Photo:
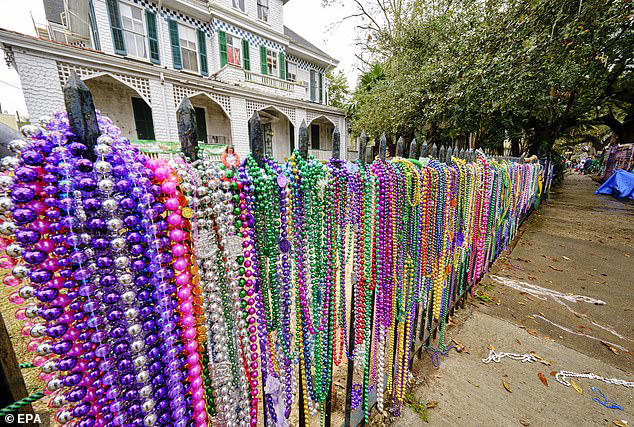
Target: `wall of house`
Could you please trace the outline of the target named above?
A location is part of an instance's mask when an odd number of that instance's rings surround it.
[[[163,8],[161,13],[157,13],[157,28],[159,43],[160,67],[165,67],[173,69],[173,62],[168,23],[168,18],[173,19],[184,25],[205,30],[209,73],[212,74],[220,70],[220,56],[217,32],[219,22],[216,18],[205,22],[189,17],[185,17],[180,13]],[[105,0],[94,0],[95,13],[102,50],[107,53],[114,54],[112,33]],[[260,45],[265,44],[277,51],[284,51],[284,47],[263,39],[260,35],[248,36],[250,43],[250,57],[251,71],[259,74],[261,70],[260,59]],[[269,0],[269,25],[273,31],[283,34],[283,0]],[[308,84],[310,80],[309,75],[309,69],[324,71],[305,57],[298,66],[298,79]],[[222,27],[222,30],[239,38],[245,38],[245,30],[239,29],[241,22],[237,20]],[[246,14],[251,18],[257,20],[257,0],[245,0]],[[149,2],[145,0],[124,0],[141,8],[149,8],[156,11],[156,2]],[[264,85],[257,85],[258,90],[284,96],[289,96],[289,92],[283,93]],[[302,99],[310,100],[310,90],[306,89],[302,91]],[[217,0],[226,7],[232,8],[232,0]],[[148,58],[147,63],[151,63]]]
[[[131,139],[138,139],[137,136],[131,99],[133,97],[140,97],[136,92],[121,83],[99,78],[85,81],[86,85],[91,91],[96,109],[111,119],[115,125],[121,129],[122,135]]]
[[[54,112],[59,111],[64,109],[64,100],[58,76],[57,66],[55,61],[36,56],[13,49],[16,67],[19,75],[28,112],[32,120],[37,120],[44,116],[51,116]]]
[[[114,51],[111,28],[107,10],[106,0],[93,0],[93,3],[101,47],[101,50],[109,54],[114,54]]]
[[[215,102],[211,100],[205,95],[198,95],[189,99],[192,101],[193,106],[204,108],[206,113],[206,121],[207,135],[222,136],[226,137],[230,141],[232,137],[231,130],[231,122],[220,106]]]
[[[283,0],[269,0],[269,19],[267,23],[276,31],[283,34]],[[257,4],[257,0],[244,0],[245,6],[245,13],[249,18],[261,22],[258,17]],[[233,8],[233,4],[232,0],[216,0],[216,2],[229,9],[236,10],[240,9]]]
[[[277,113],[281,116],[272,121],[273,139],[273,157],[280,160],[290,157],[290,146],[289,123],[288,119],[284,115]]]

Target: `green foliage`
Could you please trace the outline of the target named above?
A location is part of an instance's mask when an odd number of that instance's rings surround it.
[[[631,116],[634,93],[632,71],[634,58],[631,2],[596,0],[527,1],[523,0],[440,0],[435,2],[413,1],[413,11],[400,23],[399,32],[393,32],[386,50],[389,54],[363,76],[353,98],[354,110],[352,124],[355,134],[364,129],[372,136],[385,132],[409,137],[423,135],[431,142],[446,143],[473,131],[480,146],[500,147],[505,138],[525,140],[533,153],[549,151],[558,137],[567,135],[570,130],[585,124],[605,125],[608,118],[597,119],[598,113],[620,109],[625,122]],[[376,78],[375,67],[384,71],[380,78]]]
[[[416,398],[412,392],[409,391],[405,393],[405,402],[414,412],[418,414],[422,422],[429,423],[429,417],[427,411],[426,404],[416,399]]]
[[[326,75],[326,77],[329,83],[328,90],[330,105],[345,110],[348,108],[349,103],[350,91],[345,74],[340,70],[336,72],[333,70],[329,70]]]

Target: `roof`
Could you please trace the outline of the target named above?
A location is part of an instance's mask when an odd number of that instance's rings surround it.
[[[286,26],[284,26],[284,35],[288,37],[291,41],[300,46],[319,55],[329,59],[336,62],[337,60],[333,58],[329,55],[301,36]]]
[[[47,21],[56,23],[62,25],[61,15],[65,10],[64,4],[64,0],[43,0],[45,14]]]

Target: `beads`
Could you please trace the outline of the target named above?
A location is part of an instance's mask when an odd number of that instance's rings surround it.
[[[424,321],[429,312],[439,325],[439,349],[443,350],[449,307],[473,285],[508,244],[538,196],[543,171],[539,165],[497,162],[480,155],[475,162],[395,159],[367,165],[332,159],[326,164],[295,151],[286,163],[250,157],[233,169],[204,157],[192,164],[181,159],[161,160],[144,158],[107,118],[98,116],[100,131],[93,162],[85,158],[87,146],[73,139],[65,114],[56,114],[43,128],[24,128],[28,141],[10,143],[16,156],[3,159],[0,180],[0,266],[10,271],[2,282],[14,288],[8,300],[21,307],[15,315],[25,323],[21,334],[31,337],[27,349],[38,354],[35,359],[58,422],[73,425],[258,425],[263,415],[269,424],[285,423],[300,399],[306,413],[323,412],[331,391],[333,370],[351,359],[363,374],[363,384],[354,385],[354,405],[363,405],[364,417],[369,422],[368,394],[375,387],[379,411],[399,414],[408,382],[408,367],[413,346],[433,325]],[[350,297],[354,299],[354,319],[349,315]]]

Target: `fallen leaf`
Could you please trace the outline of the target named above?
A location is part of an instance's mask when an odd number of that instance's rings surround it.
[[[530,422],[526,420],[522,419],[519,420],[519,421],[522,426],[529,426],[530,424]]]
[[[630,258],[631,257],[630,254],[626,253],[624,253],[624,256]]]
[[[538,279],[534,276],[530,276],[530,275],[528,276],[529,280],[536,280]]]
[[[614,420],[613,423],[614,424],[620,427],[627,427],[628,425],[627,421],[625,420]]]
[[[494,346],[490,345],[487,347],[489,350],[495,350]]]
[[[562,256],[562,258],[568,261],[572,260],[571,259],[565,256]]]
[[[480,385],[475,383],[474,383],[468,379],[467,378],[467,382],[471,384],[476,387],[480,387]]]
[[[551,265],[549,265],[550,268],[556,271],[558,271],[562,272],[564,270],[560,269],[559,269]]]
[[[583,394],[583,390],[582,389],[574,380],[570,379],[569,382],[570,382],[572,387],[580,394]]]
[[[534,299],[528,296],[526,298],[531,301],[536,301]]]
[[[516,338],[516,341],[520,346],[521,344],[520,340]]]
[[[454,343],[456,347],[456,351],[460,353],[461,352],[465,350],[465,346],[461,344],[454,339],[452,337],[452,342]]]
[[[544,313],[540,311],[540,312],[537,313],[543,317],[546,317]]]
[[[431,402],[427,402],[425,406],[427,408],[425,409],[430,409],[434,408],[438,406],[438,401],[429,401]]]
[[[546,377],[545,377],[543,373],[539,372],[538,375],[539,378],[542,383],[546,386],[548,386],[548,382]]]
[[[619,353],[618,350],[608,343],[604,341],[602,341],[600,342],[604,345],[611,351],[616,355],[620,354]]]
[[[550,374],[551,376],[555,377],[557,373],[556,371],[551,371]]]
[[[512,393],[512,391],[509,384],[505,381],[503,381],[503,385],[506,390],[510,393]]]
[[[522,305],[527,305],[523,302],[517,302],[517,304]]]
[[[535,336],[537,335],[537,331],[532,329],[527,329],[526,332],[530,334]]]

